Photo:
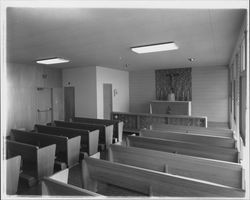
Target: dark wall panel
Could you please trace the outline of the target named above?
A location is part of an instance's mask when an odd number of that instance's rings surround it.
[[[172,93],[171,92],[171,89],[173,89],[173,93],[175,94],[175,100],[180,101],[191,101],[192,99],[192,85],[191,68],[179,68],[175,69],[169,69],[155,70],[155,74],[156,94],[156,100],[168,100],[168,94]]]

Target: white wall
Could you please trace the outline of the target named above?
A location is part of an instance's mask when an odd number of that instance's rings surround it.
[[[125,71],[110,69],[111,68],[98,67],[100,66],[96,67],[97,87],[97,118],[103,118],[103,85],[104,83],[108,83],[112,84],[112,88],[113,92],[112,96],[113,106],[113,111],[128,112],[129,110],[129,73]],[[115,97],[114,95],[114,89],[117,89],[118,93]]]
[[[208,121],[223,122],[228,122],[228,68],[224,66],[225,67],[216,67],[196,68],[192,68],[192,115],[204,115],[208,117]]]
[[[37,109],[40,101],[43,101],[43,99],[38,98],[37,87],[42,87],[53,88],[53,108],[54,120],[63,119],[63,113],[62,88],[62,73],[61,69],[52,69],[48,67],[39,65],[27,65],[12,63],[7,63],[7,101],[7,112],[6,116],[7,122],[7,135],[9,134],[9,130],[15,128],[23,128],[28,130],[32,130],[34,128],[34,124],[39,123],[38,118],[38,114]],[[43,74],[47,74],[47,79],[43,78]]]
[[[228,71],[227,67],[197,67],[192,69],[192,115],[204,115],[208,117],[208,121],[223,122],[228,122]],[[147,70],[145,71],[138,71],[130,72],[130,112],[149,112],[149,102],[155,98],[155,74],[154,70]]]
[[[65,69],[63,71],[63,85],[64,87],[71,86],[75,87],[75,115],[79,117],[97,117],[97,104],[96,83],[96,67],[89,67],[85,68],[81,68]],[[68,84],[70,81],[70,85]]]
[[[155,74],[154,70],[146,70],[144,71],[138,71],[130,72],[129,77],[129,82],[130,88],[129,86],[130,92],[130,111],[133,112],[144,112],[148,113],[149,111],[149,103],[150,101],[155,99],[155,92],[156,94],[155,87]]]

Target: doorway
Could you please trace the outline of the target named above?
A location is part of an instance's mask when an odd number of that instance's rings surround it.
[[[103,118],[106,119],[110,119],[113,106],[112,99],[112,84],[103,84]]]
[[[52,101],[53,103],[52,95],[53,89],[51,88],[38,87],[37,89],[36,87],[36,100],[37,116],[36,123],[39,124],[44,124],[44,125],[53,121],[53,106]]]
[[[64,116],[65,121],[69,121],[68,122],[72,121],[73,117],[75,117],[75,88],[73,87],[64,87],[64,110],[65,116]]]

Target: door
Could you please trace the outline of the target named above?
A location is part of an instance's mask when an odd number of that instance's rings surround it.
[[[52,101],[52,88],[45,88],[41,87],[36,89],[37,93],[36,94],[36,98],[37,116],[36,123],[41,124],[45,124],[50,123],[53,119]]]
[[[103,84],[103,118],[106,119],[110,119],[113,105],[112,104],[112,84]]]
[[[72,119],[75,115],[75,88],[73,87],[64,87],[64,105],[65,121],[72,121]]]

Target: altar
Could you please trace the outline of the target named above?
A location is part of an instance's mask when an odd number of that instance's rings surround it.
[[[191,101],[166,101],[158,100],[154,100],[150,102],[150,106],[149,111],[150,109],[150,114],[159,114],[176,115],[186,115],[191,116]]]

